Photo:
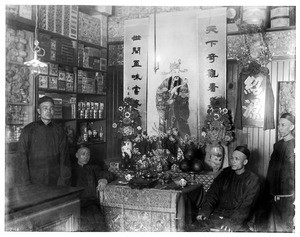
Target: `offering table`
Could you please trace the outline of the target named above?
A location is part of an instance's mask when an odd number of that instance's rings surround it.
[[[109,231],[120,231],[122,232],[127,231],[131,232],[138,231],[154,232],[152,231],[183,231],[184,229],[185,223],[192,221],[192,211],[199,210],[195,208],[201,204],[205,193],[202,184],[189,185],[184,188],[172,186],[166,186],[158,185],[153,188],[137,189],[133,189],[128,186],[114,182],[106,186],[105,191],[100,191],[99,195],[100,199],[100,205],[102,206]]]

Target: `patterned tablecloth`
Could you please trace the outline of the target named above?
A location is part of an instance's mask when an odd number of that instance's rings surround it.
[[[141,231],[151,232],[156,231],[183,231],[186,222],[191,222],[191,212],[197,208],[195,207],[200,205],[203,199],[204,191],[202,184],[191,185],[181,190],[168,190],[155,188],[151,189],[133,189],[128,186],[115,183],[107,185],[104,191],[100,192],[100,203],[103,209],[106,221],[109,231],[117,232],[120,231],[126,231],[130,232]]]

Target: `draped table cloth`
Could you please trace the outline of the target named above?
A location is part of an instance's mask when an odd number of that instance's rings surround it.
[[[106,186],[105,190],[99,193],[100,200],[100,204],[103,209],[108,230],[114,232],[127,232],[144,231],[148,232],[159,231],[184,231],[185,224],[190,224],[196,215],[199,207],[203,200],[204,194],[205,192],[202,184],[189,185],[182,189],[171,184],[167,186],[158,185],[154,188],[148,189],[133,189],[128,186],[114,182]]]

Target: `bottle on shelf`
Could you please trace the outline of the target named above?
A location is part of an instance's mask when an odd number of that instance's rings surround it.
[[[103,141],[104,139],[104,133],[103,128],[104,127],[100,126],[99,133],[99,137],[100,141]]]

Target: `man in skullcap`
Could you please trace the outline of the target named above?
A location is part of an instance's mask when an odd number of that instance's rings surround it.
[[[197,222],[193,223],[187,230],[188,231],[206,232],[213,231],[237,232],[244,231],[249,231],[249,228],[247,224],[250,219],[252,211],[260,191],[260,184],[258,176],[244,168],[247,165],[250,153],[246,146],[237,146],[234,151],[230,159],[230,167],[225,168],[214,180],[211,186],[207,192],[199,210],[197,218]]]
[[[32,184],[55,185],[70,185],[71,177],[71,172],[68,145],[66,135],[63,129],[52,121],[54,113],[54,102],[52,98],[48,96],[43,96],[38,101],[37,106],[37,111],[40,117],[40,119],[25,126],[22,131],[18,144],[17,179],[17,184],[22,185]]]
[[[295,117],[289,113],[285,113],[281,115],[278,125],[278,129],[281,140],[280,140],[274,144],[273,150],[269,164],[265,185],[263,202],[262,208],[266,211],[264,216],[259,218],[257,222],[260,231],[269,232],[294,232],[294,222],[295,208],[294,204],[295,196],[295,151],[294,153],[295,143],[294,133],[295,127]]]

